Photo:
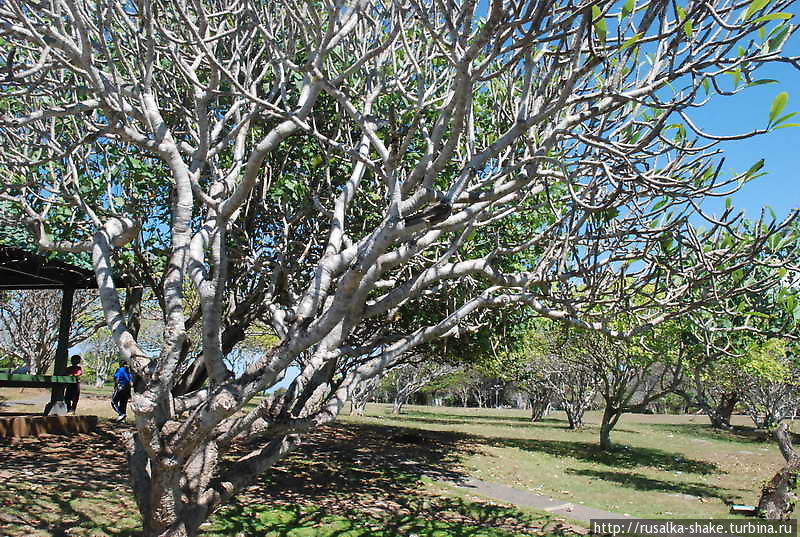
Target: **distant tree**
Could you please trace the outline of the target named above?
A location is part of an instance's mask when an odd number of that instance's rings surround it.
[[[119,360],[119,351],[107,329],[101,329],[86,341],[87,351],[83,353],[83,362],[88,371],[94,378],[94,383],[95,387],[102,387],[109,378]]]
[[[732,416],[736,406],[742,397],[741,373],[735,364],[724,359],[719,362],[703,367],[696,367],[692,372],[690,378],[694,388],[694,392],[686,398],[689,402],[698,406],[708,417],[713,428],[730,429]],[[689,393],[682,387],[678,387],[676,391],[682,394]]]
[[[553,386],[549,379],[540,377],[537,375],[530,375],[524,381],[514,384],[516,388],[526,395],[531,414],[530,420],[533,422],[539,421],[547,415],[554,400],[555,391]]]
[[[32,374],[44,374],[52,365],[55,355],[59,335],[61,304],[61,292],[56,290],[17,290],[0,293],[0,355],[4,355],[11,368],[24,367]],[[102,325],[102,311],[100,310],[96,292],[90,291],[77,291],[74,296],[68,346],[71,347],[83,341]]]
[[[731,345],[731,334],[738,339],[742,335],[706,330],[702,325],[691,324],[686,326],[681,338],[676,343],[684,348],[687,360],[685,381],[675,386],[675,393],[684,398],[687,405],[700,408],[708,417],[713,428],[731,429],[731,417],[736,406],[740,399],[743,388],[741,375],[742,357]]]
[[[779,341],[784,338],[797,339],[796,325],[800,315],[800,272],[779,269],[780,283],[768,289],[762,289],[717,302],[714,307],[715,311],[693,312],[682,321],[683,333],[675,342],[685,349],[687,360],[687,381],[675,390],[691,405],[701,408],[708,416],[713,427],[727,429],[731,427],[730,419],[736,405],[759,397],[769,406],[787,398],[790,393],[789,384],[771,383],[778,368],[772,356],[785,354]],[[791,266],[797,264],[793,251],[783,247],[776,249],[785,251],[784,265]],[[746,284],[756,280],[754,276],[740,272],[733,275],[734,279]],[[747,403],[753,409],[760,405]]]
[[[446,388],[460,403],[463,408],[468,407],[471,396],[473,379],[480,373],[470,370],[461,370],[449,376]]]
[[[365,409],[367,403],[372,396],[377,386],[379,378],[373,377],[362,381],[354,388],[350,396],[350,416],[363,416]]]
[[[605,404],[602,417],[600,435],[600,448],[606,450],[612,448],[611,433],[624,413],[644,411],[653,402],[674,391],[683,380],[683,349],[675,344],[676,330],[674,324],[668,324],[657,330],[631,341],[613,340],[603,334],[576,330],[570,332],[571,346],[577,350],[581,359],[591,370],[595,378],[597,389]]]
[[[431,383],[454,372],[457,367],[447,364],[442,364],[430,361],[422,360],[419,356],[409,358],[408,362],[393,368],[383,380],[384,389],[390,393],[393,401],[392,414],[400,414],[403,407],[412,396]]]
[[[742,381],[742,403],[757,428],[772,429],[784,420],[795,418],[800,408],[800,367],[795,356],[787,352],[787,344],[784,340],[774,338],[752,345],[748,352],[751,358],[741,376]]]
[[[561,365],[556,369],[551,377],[551,381],[555,394],[555,398],[561,408],[565,411],[570,429],[576,430],[583,427],[583,416],[592,403],[597,392],[597,380],[591,368],[584,363],[576,360],[561,360]]]
[[[547,413],[554,399],[555,393],[552,376],[556,367],[554,358],[544,346],[534,347],[522,344],[513,355],[516,359],[514,362],[516,367],[508,373],[506,378],[510,378],[515,389],[524,394],[531,412],[531,422],[540,421]]]
[[[554,401],[566,412],[570,428],[577,429],[582,427],[584,414],[594,398],[597,388],[597,376],[584,354],[585,348],[576,336],[571,335],[570,327],[552,322],[542,322],[536,324],[522,345],[515,352],[518,366],[514,375],[516,385],[529,396],[532,413],[532,422],[540,419],[547,405]]]
[[[497,399],[502,388],[502,382],[495,376],[485,374],[478,371],[477,374],[471,377],[470,392],[472,398],[479,408],[486,408],[492,406],[492,402]]]

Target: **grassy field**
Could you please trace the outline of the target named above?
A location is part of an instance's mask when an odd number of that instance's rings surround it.
[[[735,433],[712,432],[705,417],[634,415],[624,417],[613,437],[619,448],[609,454],[597,450],[597,415],[589,413],[585,431],[569,432],[563,416],[557,413],[533,425],[522,410],[408,407],[402,416],[392,416],[387,405],[369,405],[365,418],[342,417],[339,423],[313,434],[299,450],[234,503],[219,512],[204,528],[207,536],[260,535],[295,537],[346,537],[408,535],[423,537],[495,537],[570,534],[569,527],[545,513],[519,509],[455,490],[435,480],[437,473],[475,477],[614,512],[653,518],[729,517],[727,502],[755,503],[760,483],[774,473],[782,461],[775,445],[760,433],[744,426]],[[122,436],[131,426],[116,426],[103,418],[98,434],[0,443],[0,535],[13,537],[73,535],[136,535],[140,524],[125,476]],[[112,417],[107,390],[84,390],[78,413]],[[7,404],[36,400],[37,390],[3,392]],[[23,405],[0,410],[34,410]]]
[[[606,454],[598,449],[599,413],[587,413],[585,429],[570,432],[564,414],[556,412],[539,423],[530,423],[527,412],[507,409],[476,409],[421,407],[408,406],[402,416],[391,416],[389,405],[370,405],[365,418],[342,417],[343,422],[372,423],[448,433],[472,447],[458,459],[465,472],[475,477],[614,512],[649,518],[707,518],[728,516],[730,503],[752,504],[757,501],[761,483],[772,476],[784,462],[774,443],[763,433],[747,426],[749,418],[735,416],[736,432],[717,432],[710,428],[705,416],[625,415],[612,435],[617,449]]]
[[[519,510],[489,502],[450,495],[445,490],[400,464],[410,455],[423,464],[443,463],[449,450],[444,446],[431,445],[423,454],[410,445],[401,450],[386,442],[392,430],[379,426],[343,425],[324,429],[311,437],[306,445],[230,505],[219,511],[203,529],[206,536],[335,537],[414,535],[421,537],[510,537],[514,535],[571,535],[570,527],[547,515]],[[138,535],[141,524],[123,472],[124,459],[117,434],[125,428],[112,428],[105,422],[96,434],[45,440],[23,440],[13,445],[0,445],[3,464],[0,468],[0,535],[15,537],[100,536],[111,535],[127,537]],[[369,464],[353,464],[352,453],[378,451]]]

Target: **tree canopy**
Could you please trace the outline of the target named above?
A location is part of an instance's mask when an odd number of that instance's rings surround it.
[[[620,337],[643,333],[657,324],[775,282],[780,242],[790,234],[789,223],[761,220],[744,227],[732,206],[715,215],[701,210],[703,199],[728,195],[761,173],[763,160],[733,176],[722,172],[718,142],[762,134],[788,125],[786,93],[765,104],[765,123],[749,132],[713,134],[692,119],[693,108],[768,81],[757,78],[762,65],[786,61],[781,48],[794,32],[787,0],[670,3],[657,0],[614,2],[463,2],[264,2],[135,0],[129,3],[9,0],[1,5],[0,165],[6,178],[0,187],[3,223],[26,231],[44,251],[90,253],[108,326],[120,351],[143,381],[133,398],[137,432],[130,445],[132,478],[147,535],[194,535],[205,517],[296,446],[303,431],[335,418],[354,386],[385,371],[417,346],[482,325],[492,308],[525,306],[538,315]],[[163,338],[155,361],[141,348],[110,274],[119,265],[156,291],[163,318]],[[224,360],[255,321],[272,328],[278,343],[236,375]],[[189,394],[173,391],[189,361],[187,332],[199,326],[201,354],[210,382]],[[286,391],[244,411],[247,401],[279,381],[292,363],[301,371]],[[234,463],[223,457],[236,439],[263,440]],[[737,271],[760,275],[752,282],[729,279]]]

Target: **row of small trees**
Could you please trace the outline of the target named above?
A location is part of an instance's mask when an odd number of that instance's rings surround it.
[[[602,408],[601,445],[610,447],[610,433],[623,413],[646,411],[662,404],[667,396],[683,398],[685,408],[698,409],[708,416],[714,428],[731,428],[730,418],[736,407],[746,412],[757,427],[769,429],[796,415],[800,401],[800,371],[791,345],[779,338],[739,337],[739,348],[710,354],[702,343],[696,324],[677,334],[675,326],[661,327],[648,338],[634,343],[615,340],[593,332],[540,322],[505,347],[502,367],[477,367],[437,363],[420,354],[394,368],[380,384],[375,378],[361,384],[351,397],[352,412],[361,413],[369,396],[392,402],[396,413],[419,391],[434,392],[434,399],[452,404],[492,406],[501,402],[530,408],[532,421],[540,420],[554,405],[565,412],[571,429],[581,428],[586,409]],[[21,367],[40,375],[50,367],[57,337],[60,295],[53,291],[5,291],[0,302],[0,352],[5,358],[4,367]],[[100,387],[107,380],[120,354],[102,323],[94,292],[78,292],[70,343],[81,345],[87,377]],[[151,338],[157,338],[158,327],[150,327]],[[146,329],[140,341],[145,345],[148,337]]]
[[[714,427],[731,428],[730,418],[735,408],[742,408],[759,428],[772,429],[782,421],[796,416],[800,403],[800,368],[791,345],[778,338],[749,338],[751,343],[741,352],[707,363],[697,353],[698,339],[665,327],[647,339],[634,342],[616,341],[596,333],[551,324],[540,325],[521,341],[507,358],[501,375],[473,367],[460,367],[428,361],[406,363],[392,370],[382,382],[365,385],[358,393],[356,408],[362,409],[368,397],[391,402],[397,414],[414,394],[427,390],[435,401],[480,407],[523,402],[531,411],[531,420],[538,421],[554,406],[565,411],[571,429],[582,428],[584,414],[589,407],[603,409],[600,443],[603,448],[611,447],[611,433],[622,415],[631,412],[646,412],[664,404],[667,398],[686,409],[697,409],[706,414]]]

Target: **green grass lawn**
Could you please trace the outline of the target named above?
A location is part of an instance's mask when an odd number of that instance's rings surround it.
[[[729,516],[729,503],[754,504],[758,499],[761,483],[772,476],[784,463],[774,443],[765,434],[745,426],[747,420],[736,416],[737,432],[714,432],[705,416],[625,415],[612,436],[617,448],[607,454],[598,449],[599,413],[587,413],[585,429],[571,432],[562,413],[556,413],[538,423],[530,423],[527,412],[504,409],[475,409],[423,407],[408,406],[402,416],[392,416],[388,405],[370,405],[365,418],[342,417],[343,421],[353,423],[375,423],[457,435],[473,448],[458,458],[458,464],[469,474],[475,477],[614,512],[649,518],[708,518]]]

